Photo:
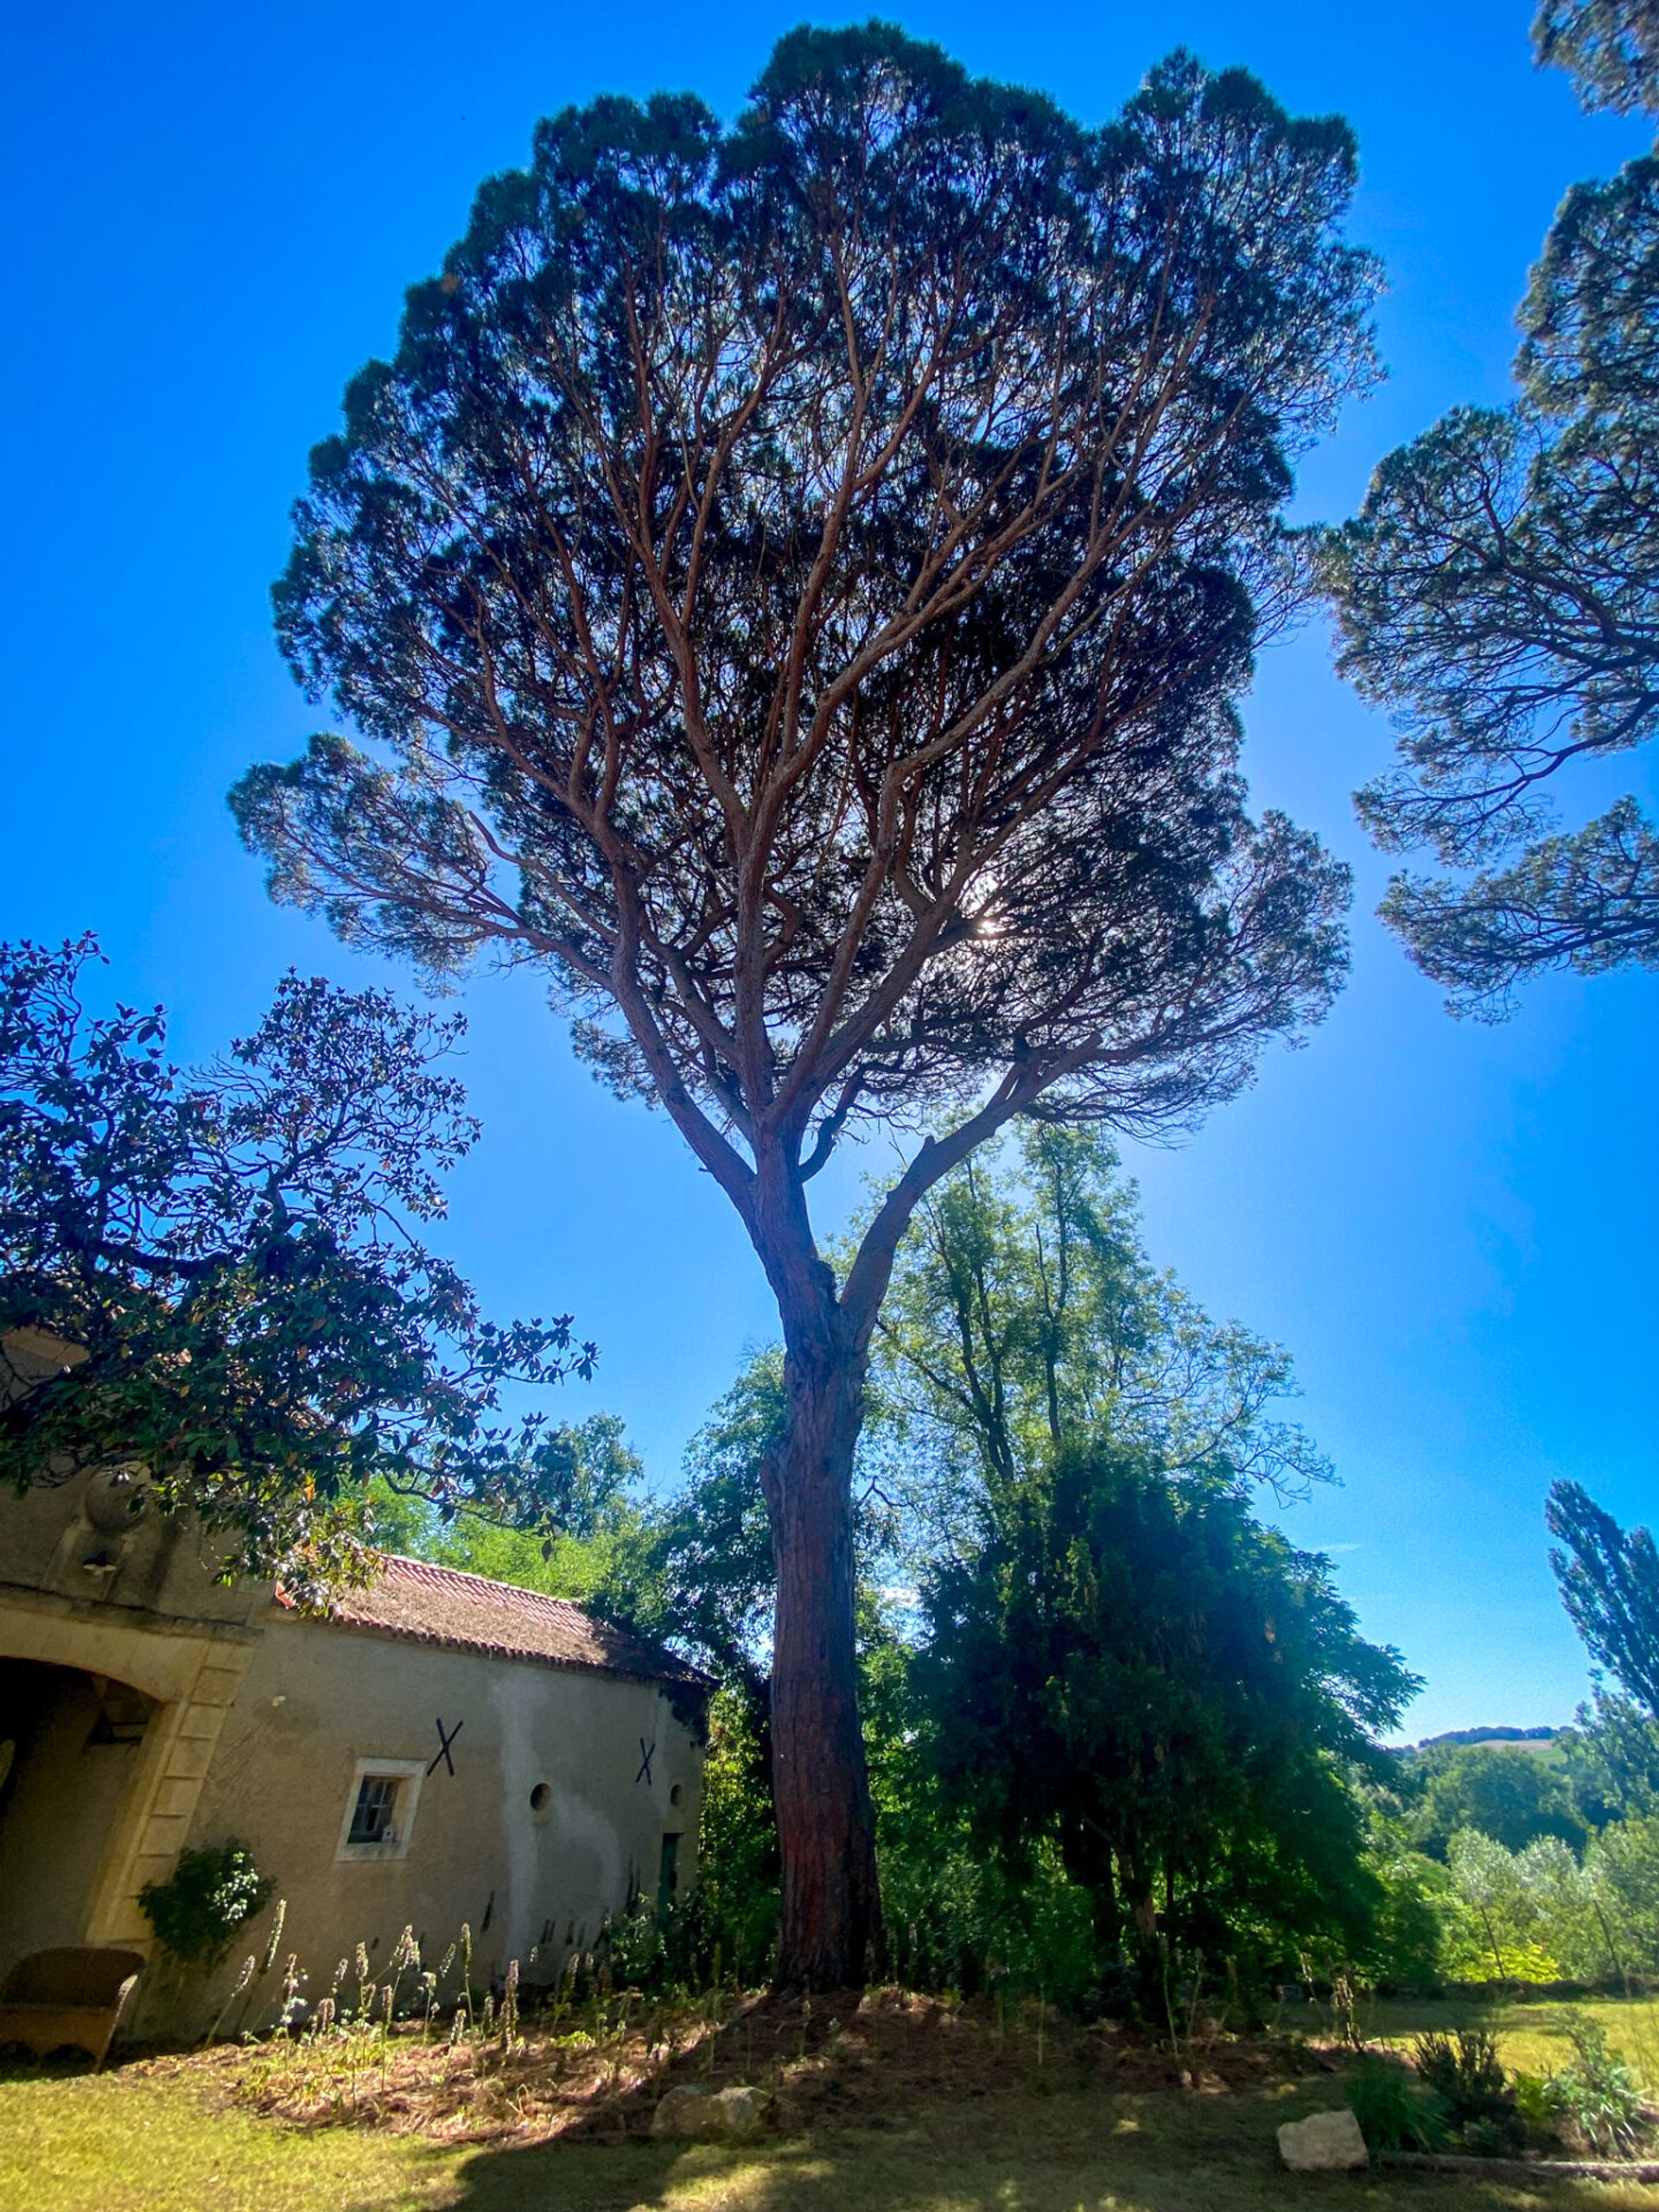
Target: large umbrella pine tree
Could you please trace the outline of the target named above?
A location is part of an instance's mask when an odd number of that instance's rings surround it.
[[[1038,1115],[1147,1132],[1182,1125],[1246,1083],[1261,1046],[1319,1017],[1341,974],[1345,872],[1281,817],[1247,814],[1236,708],[1258,642],[1300,589],[1281,520],[1294,457],[1369,372],[1373,265],[1337,235],[1355,172],[1344,125],[1288,118],[1250,78],[1172,57],[1107,128],[1084,130],[1039,96],[970,79],[936,49],[879,26],[787,35],[729,130],[690,96],[601,100],[538,125],[531,167],[488,181],[440,277],[411,291],[397,353],[352,383],[342,433],[318,448],[276,612],[284,649],[314,694],[330,694],[364,742],[321,734],[296,764],[253,769],[232,802],[278,897],[321,908],[340,933],[450,975],[489,952],[541,965],[581,1052],[618,1092],[656,1100],[736,1208],[775,1293],[785,1352],[787,1431],[763,1473],[776,1555],[775,1790],[785,1872],[779,1975],[809,1987],[860,1980],[880,1926],[871,1817],[855,1689],[850,1478],[870,1337],[901,1234],[924,1193],[1014,1116]],[[806,1190],[839,1145],[879,1124],[912,1132],[908,1156],[839,1277],[817,1243]]]

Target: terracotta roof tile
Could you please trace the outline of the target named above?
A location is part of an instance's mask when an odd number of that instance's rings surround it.
[[[388,1555],[382,1575],[372,1586],[340,1592],[327,1616],[336,1624],[404,1636],[417,1641],[521,1660],[692,1685],[703,1684],[705,1676],[665,1651],[595,1618],[569,1601],[402,1556]],[[278,1591],[279,1603],[291,1603]]]

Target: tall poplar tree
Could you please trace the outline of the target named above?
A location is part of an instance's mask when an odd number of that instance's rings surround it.
[[[1623,1529],[1576,1484],[1561,1480],[1552,1485],[1546,1506],[1547,1527],[1558,1541],[1549,1555],[1567,1611],[1595,1662],[1608,1669],[1626,1693],[1659,1722],[1659,1548],[1648,1528]]]
[[[322,734],[297,763],[250,772],[233,804],[279,897],[321,909],[341,933],[452,976],[488,953],[537,966],[601,1078],[664,1109],[739,1213],[778,1300],[788,1419],[762,1473],[778,1568],[772,1715],[784,1889],[779,1974],[804,1986],[859,1980],[880,1930],[869,1802],[855,1688],[851,1477],[871,1335],[901,1233],[924,1194],[1017,1115],[1167,1130],[1241,1088],[1263,1043],[1318,1018],[1339,979],[1346,874],[1282,817],[1247,813],[1236,709],[1257,644],[1300,595],[1281,516],[1294,457],[1369,372],[1373,265],[1337,235],[1355,172],[1345,125],[1289,118],[1250,78],[1172,57],[1105,129],[1083,129],[1039,96],[971,79],[937,50],[874,25],[786,36],[728,130],[692,96],[602,99],[539,124],[530,168],[489,181],[440,276],[410,292],[398,352],[351,385],[343,432],[318,448],[276,614],[291,662],[368,743]],[[845,1268],[833,1271],[814,1236],[807,1186],[845,1141],[925,1125]]]

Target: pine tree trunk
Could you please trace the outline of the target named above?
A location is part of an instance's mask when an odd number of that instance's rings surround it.
[[[872,1808],[858,1704],[855,1660],[852,1465],[861,1417],[862,1360],[850,1345],[825,1348],[814,1356],[785,1355],[790,1433],[768,1470],[767,1488],[776,1571],[776,1608],[772,1695],[773,1784],[782,1867],[782,1904],[777,1979],[780,1986],[815,1991],[863,1985],[880,1941],[880,1911]]]

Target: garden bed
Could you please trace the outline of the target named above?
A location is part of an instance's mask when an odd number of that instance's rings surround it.
[[[1081,2026],[1036,2001],[1001,2008],[888,1989],[806,1999],[729,1991],[696,2000],[612,1999],[530,2018],[509,2037],[496,2024],[450,2040],[412,2024],[270,2042],[151,2062],[160,2069],[210,2073],[241,2108],[302,2124],[371,2126],[457,2141],[518,2136],[616,2140],[648,2134],[658,2100],[676,2085],[712,2089],[752,2082],[771,2092],[784,2133],[842,2120],[883,2124],[927,2101],[974,2101],[1010,2087],[1185,2089],[1205,2095],[1333,2071],[1342,2056],[1298,2038],[1209,2037],[1173,2051],[1108,2022]]]

